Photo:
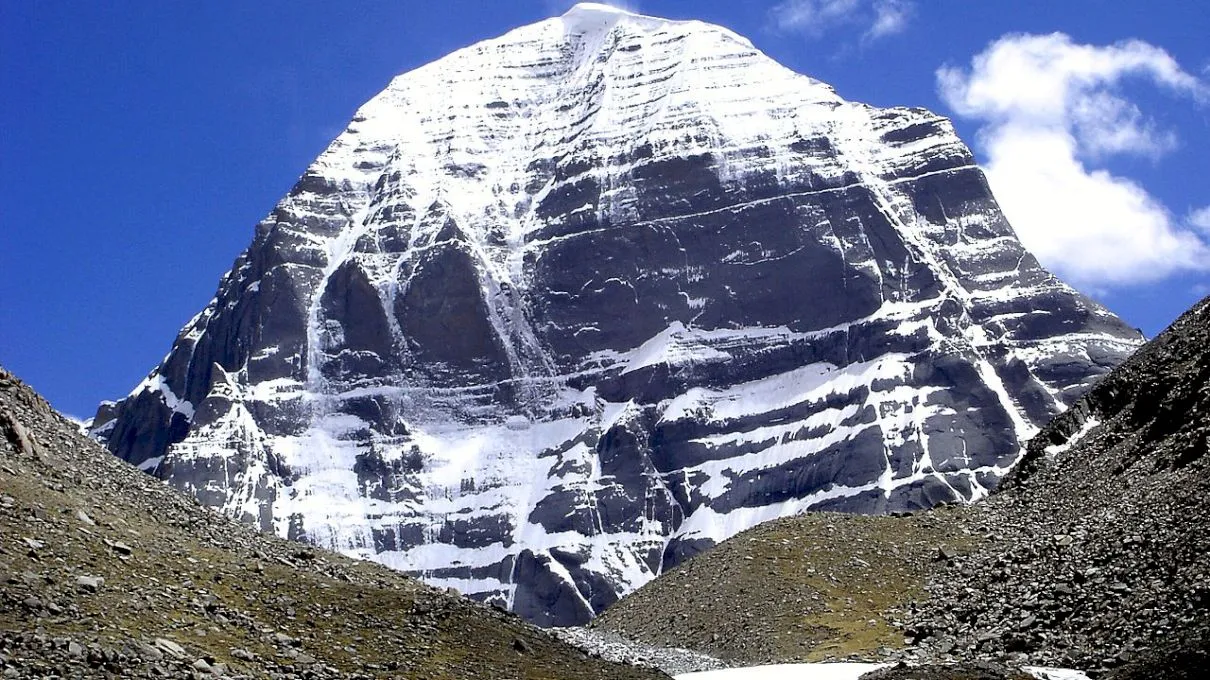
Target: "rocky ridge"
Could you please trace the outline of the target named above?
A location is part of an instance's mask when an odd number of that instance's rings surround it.
[[[15,377],[0,368],[0,676],[7,678],[95,677],[166,678],[513,678],[654,679],[668,676],[653,670],[612,664],[590,656],[507,613],[431,588],[386,568],[258,533],[209,509],[108,454]]]
[[[210,302],[181,332],[167,357],[125,398],[98,410],[92,430],[115,454],[223,512],[283,536],[388,564],[547,624],[578,624],[690,555],[759,522],[812,509],[876,513],[984,497],[1017,458],[1025,440],[1138,345],[1137,332],[1045,271],[1017,240],[968,150],[947,120],[923,109],[879,109],[844,100],[827,84],[793,73],[726,28],[582,4],[561,16],[479,43],[397,78],[367,104],[261,224]]]
[[[1207,297],[1116,370],[1030,442],[1028,454],[1004,493],[969,511],[968,525],[992,539],[984,549],[959,557],[931,578],[931,598],[909,617],[909,634],[927,650],[943,656],[984,657],[1006,654],[1100,671],[1123,668],[1114,677],[1193,677],[1210,663],[1210,539],[1204,530],[1210,516],[1210,314]]]

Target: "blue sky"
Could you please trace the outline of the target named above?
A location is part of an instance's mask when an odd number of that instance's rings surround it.
[[[101,399],[123,396],[163,357],[180,327],[205,304],[261,219],[362,103],[382,89],[392,77],[468,44],[564,11],[571,2],[309,2],[53,2],[2,0],[0,15],[0,362],[38,388],[62,411],[88,417]],[[1024,241],[1062,276],[1153,336],[1210,288],[1210,192],[1210,15],[1199,0],[1149,2],[1074,0],[796,0],[760,2],[642,0],[625,5],[648,14],[719,22],[751,38],[757,47],[789,67],[833,84],[843,97],[880,106],[923,106],[952,117],[964,139],[973,146]]]

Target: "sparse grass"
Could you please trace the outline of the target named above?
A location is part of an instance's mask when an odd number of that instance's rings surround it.
[[[875,658],[882,647],[902,647],[902,634],[892,623],[911,600],[925,597],[924,583],[943,546],[949,555],[971,551],[981,539],[964,532],[954,518],[956,510],[943,509],[906,517],[874,517],[819,513],[775,521],[753,528],[686,562],[608,610],[594,625],[635,637],[645,642],[689,647],[731,660],[747,662],[832,660],[852,657]]]

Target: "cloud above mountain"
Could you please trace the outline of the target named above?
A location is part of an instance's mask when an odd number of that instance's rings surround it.
[[[1073,283],[1096,289],[1114,288],[1160,280],[1182,272],[1210,269],[1210,229],[1198,229],[1210,216],[1200,211],[1183,220],[1136,181],[1113,172],[1108,165],[1114,159],[1134,156],[1158,162],[1181,144],[1176,132],[1164,128],[1127,94],[1125,85],[1155,88],[1176,105],[1203,106],[1210,101],[1210,88],[1159,47],[1137,40],[1102,46],[1079,44],[1063,33],[1044,35],[1007,35],[993,42],[966,67],[944,66],[936,72],[940,96],[956,114],[980,124],[978,138],[992,190],[1021,239],[1049,268]]]
[[[1202,208],[1192,211],[1188,219],[1189,224],[1198,229],[1208,236],[1210,236],[1210,205]]]
[[[863,41],[872,41],[902,32],[908,27],[915,10],[914,4],[908,0],[787,0],[774,6],[769,14],[777,30],[801,34],[811,38],[819,38],[836,28],[861,29]]]

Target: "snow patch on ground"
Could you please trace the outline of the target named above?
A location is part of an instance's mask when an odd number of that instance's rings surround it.
[[[723,669],[681,674],[674,676],[676,680],[857,680],[863,675],[885,667],[889,664],[849,663],[815,663],[813,664],[786,664]],[[1089,680],[1085,674],[1073,670],[1035,667],[1029,667],[1021,669],[1040,680]]]
[[[856,680],[865,674],[883,668],[887,664],[849,663],[817,663],[815,664],[784,664],[725,669],[683,674],[675,676],[675,680]]]
[[[1083,439],[1087,434],[1100,425],[1100,420],[1094,417],[1090,416],[1084,423],[1079,430],[1075,433],[1064,443],[1049,446],[1044,449],[1047,458],[1052,460],[1068,450],[1074,445]]]
[[[1090,680],[1088,676],[1082,672],[1068,669],[1061,669],[1045,667],[1024,667],[1022,670],[1040,680]]]

